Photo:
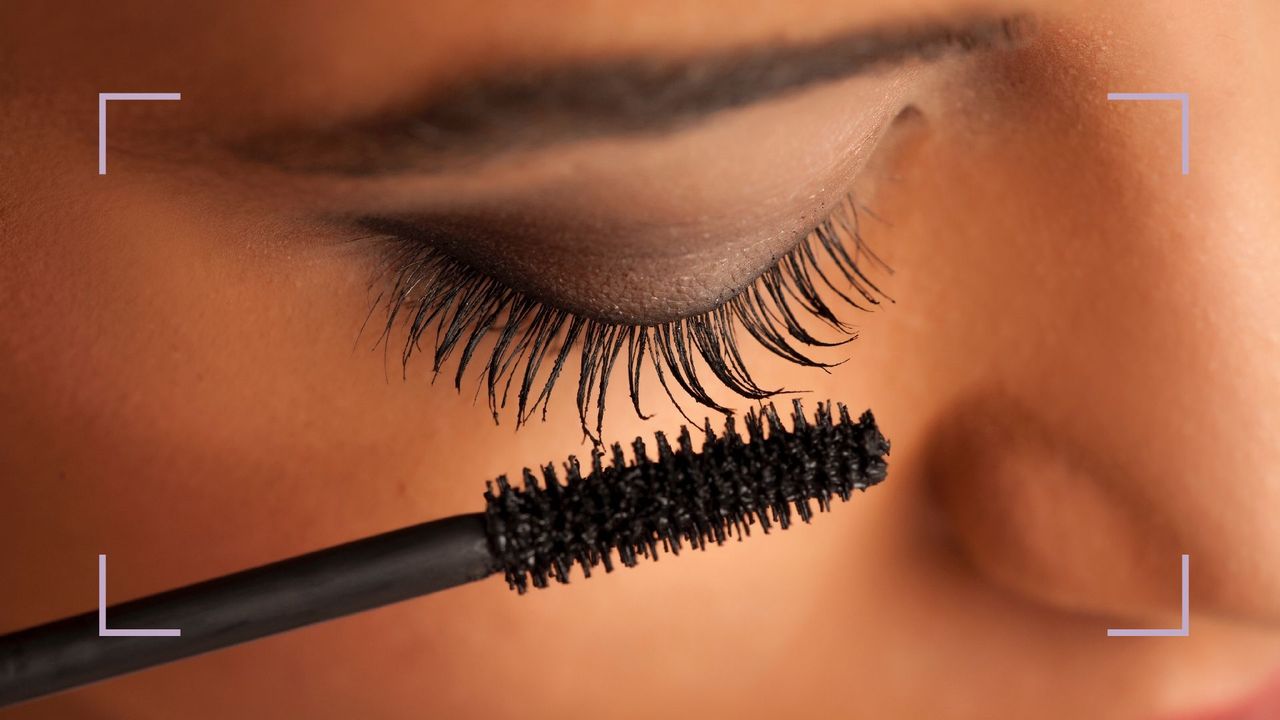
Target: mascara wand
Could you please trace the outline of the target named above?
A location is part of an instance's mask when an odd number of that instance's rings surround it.
[[[657,560],[659,548],[676,555],[686,545],[700,549],[748,534],[751,526],[788,528],[796,514],[807,523],[813,515],[813,503],[826,512],[835,496],[842,500],[885,479],[889,446],[869,410],[853,423],[845,406],[820,403],[811,423],[796,399],[790,429],[785,427],[771,404],[745,415],[747,442],[737,432],[732,415],[719,437],[706,422],[702,447],[696,451],[688,429],[683,427],[673,448],[662,433],[656,433],[656,457],[651,458],[642,439],[633,441],[633,459],[628,462],[620,445],[612,445],[609,459],[593,451],[590,471],[585,476],[573,456],[564,466],[566,480],[561,483],[552,464],[542,467],[542,483],[526,468],[522,487],[512,487],[504,476],[487,485],[485,511],[427,522],[113,606],[107,612],[118,627],[179,627],[180,637],[99,637],[97,611],[0,636],[0,707],[224,647],[468,583],[502,571],[509,586],[520,593],[547,586],[552,578],[564,584],[574,563],[589,577],[593,566],[613,570],[613,553],[624,566],[635,566],[641,556]]]

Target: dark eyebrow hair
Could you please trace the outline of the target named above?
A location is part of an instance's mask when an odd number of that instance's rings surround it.
[[[681,58],[640,55],[539,66],[520,66],[443,87],[421,101],[337,126],[322,128],[291,127],[248,138],[234,146],[238,155],[293,171],[362,175],[439,171],[479,161],[503,152],[534,149],[556,143],[614,135],[649,135],[676,131],[717,112],[741,107],[913,58],[931,59],[949,51],[1001,46],[1024,35],[1024,18],[983,18],[960,24],[936,24],[850,32],[808,44],[772,44],[734,48]]]

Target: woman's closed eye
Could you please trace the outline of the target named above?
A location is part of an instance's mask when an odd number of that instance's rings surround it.
[[[744,335],[787,361],[810,367],[827,367],[809,356],[808,349],[839,344],[853,338],[853,331],[831,299],[861,310],[879,303],[884,294],[860,266],[860,258],[885,266],[861,241],[856,202],[850,195],[778,260],[707,310],[653,322],[631,322],[581,314],[514,287],[439,249],[431,231],[410,222],[370,218],[362,224],[387,241],[385,268],[391,278],[387,290],[377,296],[386,311],[381,341],[390,342],[402,320],[408,327],[400,359],[406,365],[429,337],[432,371],[439,372],[454,359],[453,380],[460,390],[468,367],[480,370],[494,420],[512,403],[516,425],[529,421],[541,405],[544,416],[551,392],[566,370],[577,373],[577,409],[584,432],[598,440],[603,424],[606,392],[614,372],[623,369],[635,412],[644,418],[638,385],[646,363],[679,410],[679,393],[715,410],[730,412],[714,398],[707,376],[743,398],[764,399],[783,391],[759,384],[738,348]],[[809,329],[814,320],[843,339],[828,340]],[[608,276],[594,282],[610,283]]]
[[[826,359],[810,350],[851,340],[848,307],[870,308],[885,297],[872,275],[885,269],[860,238],[853,184],[918,87],[923,72],[911,59],[1004,44],[1018,37],[1015,23],[984,18],[962,28],[933,26],[834,35],[823,42],[726,49],[695,58],[575,61],[449,84],[426,103],[409,103],[396,112],[311,130],[268,133],[237,144],[240,155],[286,170],[286,180],[315,184],[325,214],[375,237],[383,343],[403,341],[402,363],[427,347],[433,372],[449,371],[460,389],[468,368],[478,372],[495,420],[509,407],[518,426],[546,409],[553,389],[566,375],[577,375],[576,405],[584,432],[599,439],[610,380],[622,372],[635,410],[641,417],[640,377],[651,372],[678,409],[685,398],[726,413],[722,390],[759,400],[785,390],[757,378],[743,357],[742,344],[750,341],[795,364],[823,368]]]

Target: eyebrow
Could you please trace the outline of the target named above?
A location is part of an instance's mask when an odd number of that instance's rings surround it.
[[[1024,18],[981,18],[961,24],[934,24],[850,32],[807,44],[774,43],[726,49],[688,57],[632,56],[513,68],[445,86],[419,101],[331,127],[289,127],[250,137],[234,145],[236,155],[296,172],[357,176],[438,172],[475,164],[512,151],[540,149],[550,145],[609,136],[651,136],[678,131],[722,111],[736,109],[910,59],[933,59],[945,53],[1008,45],[1025,35]]]

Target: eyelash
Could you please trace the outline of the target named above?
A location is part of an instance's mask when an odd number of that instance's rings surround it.
[[[534,299],[442,253],[422,241],[392,235],[383,275],[394,277],[390,288],[376,296],[369,317],[384,305],[386,318],[377,345],[388,346],[400,318],[408,318],[408,333],[400,359],[405,372],[412,355],[423,351],[422,338],[434,325],[433,370],[437,375],[455,353],[459,353],[453,384],[460,390],[465,372],[475,361],[483,339],[492,333],[496,338],[482,372],[490,410],[497,423],[519,374],[515,411],[517,427],[529,421],[541,406],[544,421],[550,396],[576,347],[579,357],[577,409],[584,434],[599,444],[603,426],[605,399],[610,379],[624,352],[629,395],[638,417],[649,419],[639,405],[640,378],[647,360],[675,408],[692,423],[673,391],[673,385],[699,404],[726,414],[733,412],[712,398],[695,363],[700,359],[719,382],[741,397],[762,400],[787,391],[762,387],[755,381],[739,353],[739,328],[772,353],[799,365],[825,369],[837,364],[815,361],[797,347],[835,347],[856,339],[856,331],[841,320],[822,296],[824,288],[853,308],[869,309],[834,283],[820,264],[824,257],[862,302],[873,306],[888,298],[861,270],[858,263],[864,256],[888,273],[893,271],[865,245],[859,232],[857,206],[851,195],[787,254],[720,306],[688,317],[651,325],[627,324],[582,317]],[[831,342],[815,338],[800,322],[797,309],[847,337]],[[845,238],[852,242],[852,256],[845,247]],[[595,414],[594,433],[588,421]],[[539,380],[544,363],[549,371]]]

